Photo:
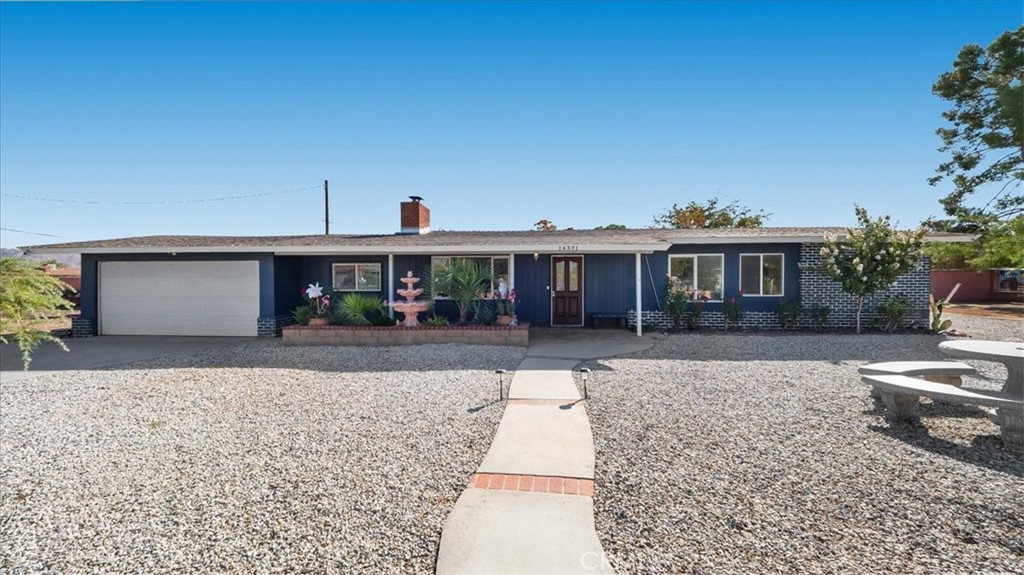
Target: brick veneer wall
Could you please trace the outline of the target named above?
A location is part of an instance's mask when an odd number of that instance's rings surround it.
[[[96,319],[83,317],[80,315],[73,315],[71,318],[71,336],[76,338],[85,337],[96,336]]]
[[[258,337],[277,337],[282,335],[282,329],[287,326],[296,325],[296,320],[292,314],[266,317],[261,317],[257,319],[257,333]]]
[[[799,271],[799,286],[801,301],[805,309],[815,303],[826,305],[831,309],[826,328],[855,328],[857,299],[843,291],[840,285],[822,272],[820,250],[823,244],[802,244],[800,250]],[[912,325],[927,326],[929,319],[928,296],[930,292],[931,260],[925,256],[916,268],[902,275],[891,288],[865,299],[862,314],[862,328],[871,326],[878,316],[875,308],[887,298],[901,294],[910,302],[912,307],[902,325],[907,328]],[[745,310],[739,328],[744,329],[780,329],[775,312],[766,311],[756,312]],[[672,328],[672,318],[665,312],[657,310],[643,310],[642,315],[643,325],[664,329]],[[720,311],[705,311],[699,323],[701,328],[712,329],[723,329],[725,318]],[[797,325],[804,328],[813,327],[813,321],[805,314],[800,317]],[[628,310],[627,315],[627,326],[636,328],[636,310]]]
[[[842,291],[840,284],[831,279],[822,272],[820,250],[823,244],[802,244],[800,251],[800,291],[802,303],[806,307],[814,303],[818,303],[829,306],[831,310],[827,327],[848,328],[856,327],[857,298]],[[862,327],[871,325],[878,317],[876,307],[887,298],[897,295],[902,295],[910,302],[912,307],[903,323],[904,327],[913,324],[928,326],[929,306],[931,260],[924,256],[916,268],[902,275],[890,289],[875,294],[864,300],[862,315]],[[810,319],[802,317],[800,323],[804,326],[811,326]]]
[[[527,347],[529,343],[529,324],[521,323],[515,327],[457,326],[442,327],[422,326],[417,328],[342,326],[287,326],[282,329],[283,343],[293,345],[331,345],[378,346],[411,345],[433,343],[454,343]]]

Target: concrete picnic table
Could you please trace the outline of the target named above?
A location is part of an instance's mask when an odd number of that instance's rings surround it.
[[[1014,399],[1024,399],[1024,342],[991,341],[983,340],[953,340],[943,342],[939,344],[940,351],[953,357],[1002,363],[1006,366],[1008,374],[1002,391]]]

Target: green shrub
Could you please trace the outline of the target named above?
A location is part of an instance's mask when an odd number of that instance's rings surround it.
[[[743,293],[741,289],[736,296],[726,301],[722,304],[723,313],[725,317],[725,329],[727,330],[730,324],[737,326],[742,319],[743,314],[741,308]]]
[[[798,320],[802,310],[800,301],[796,300],[791,302],[783,298],[778,304],[776,310],[778,320],[781,328],[786,329],[790,329],[796,326]]]
[[[396,325],[396,320],[386,315],[375,317],[371,318],[370,323],[374,326],[384,327]]]
[[[910,308],[910,303],[902,296],[898,295],[887,299],[877,307],[877,312],[879,316],[878,322],[883,332],[892,334],[899,328],[900,324],[905,317]]]
[[[677,278],[669,276],[667,281],[666,294],[665,312],[671,317],[673,325],[672,331],[679,331],[686,314],[688,303],[688,297]]]
[[[807,311],[815,331],[822,331],[826,326],[831,310],[829,306],[815,302],[811,304]]]
[[[300,306],[296,307],[292,314],[297,324],[303,326],[308,325],[313,315],[313,310],[308,306]]]
[[[443,327],[449,325],[449,323],[446,317],[433,315],[425,320],[425,324],[429,326],[436,327]]]
[[[372,325],[371,317],[372,318],[386,315],[385,305],[380,296],[355,292],[351,292],[344,296],[338,306],[338,310],[345,320],[355,325]]]
[[[697,299],[687,301],[687,328],[690,330],[700,330],[700,320],[704,312],[706,301],[703,299]]]

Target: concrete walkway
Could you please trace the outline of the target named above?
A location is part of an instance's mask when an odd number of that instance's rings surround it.
[[[595,530],[593,511],[595,457],[593,439],[585,405],[571,373],[581,360],[615,356],[645,349],[653,345],[653,337],[640,338],[620,332],[587,330],[531,330],[531,346],[512,379],[505,411],[489,451],[447,520],[441,537],[436,573],[611,573]]]

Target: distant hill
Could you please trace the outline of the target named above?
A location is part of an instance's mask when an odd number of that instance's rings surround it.
[[[0,257],[23,257],[31,260],[44,262],[49,261],[53,261],[62,267],[80,267],[81,263],[81,259],[80,254],[33,254],[25,256],[21,250],[16,248],[0,248]]]

